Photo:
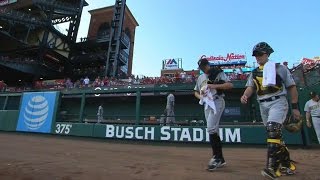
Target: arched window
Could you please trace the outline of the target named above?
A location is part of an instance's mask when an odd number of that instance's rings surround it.
[[[110,24],[106,22],[104,24],[103,22],[100,26],[98,30],[97,35],[98,38],[101,37],[109,36],[110,32]]]
[[[123,36],[124,40],[127,42],[128,48],[129,49],[125,49],[125,51],[128,55],[129,53],[131,42],[131,33],[129,28],[125,28],[124,32],[125,36]]]
[[[131,33],[129,28],[126,28],[124,32],[125,32],[125,33],[129,38],[130,40],[131,38]]]

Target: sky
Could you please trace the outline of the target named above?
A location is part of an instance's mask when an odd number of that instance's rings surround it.
[[[270,57],[271,61],[278,62],[288,61],[291,68],[293,64],[297,64],[303,57],[312,58],[320,55],[320,0],[307,0],[303,1],[297,0],[270,0],[266,1],[258,0],[247,0],[243,1],[239,0],[127,0],[127,5],[140,25],[136,29],[134,45],[133,68],[133,74],[137,75],[154,76],[160,76],[162,65],[162,60],[174,58],[182,58],[182,69],[187,70],[197,69],[197,60],[203,55],[226,56],[227,53],[246,54],[247,56],[248,65],[253,65],[255,59],[251,55],[253,46],[259,42],[264,41],[270,44],[275,51]],[[114,4],[116,0],[87,0],[89,6],[85,7],[83,11],[78,38],[87,36],[88,29],[90,21],[90,16],[88,10],[109,6]]]

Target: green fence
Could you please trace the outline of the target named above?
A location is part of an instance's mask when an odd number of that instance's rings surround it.
[[[19,114],[19,111],[17,110],[0,110],[0,130],[5,131],[16,131],[17,122]]]
[[[181,142],[188,142],[193,143],[200,142],[202,143],[209,142],[209,137],[205,127],[165,126],[151,126],[129,125],[109,124],[105,125],[99,124],[70,123],[56,123],[54,133],[69,136],[85,136],[112,139],[142,140],[149,141],[158,141]],[[220,137],[224,143],[239,144],[265,144],[266,140],[266,135],[264,126],[244,126],[222,126],[219,130]],[[287,144],[302,144],[302,140],[299,132],[294,134],[284,131],[284,138]]]
[[[62,91],[56,106],[58,106],[57,118],[53,125],[52,134],[62,134],[78,136],[120,139],[135,139],[159,141],[200,142],[207,142],[207,135],[204,127],[205,123],[199,124],[188,123],[188,127],[182,122],[199,121],[204,120],[203,107],[198,104],[198,100],[193,96],[193,92],[191,88],[181,87],[181,89],[174,87],[155,87],[143,89],[138,88],[134,89],[112,89],[96,91],[88,90]],[[222,124],[234,124],[230,126],[223,125],[220,131],[221,135],[226,143],[232,143],[265,144],[265,130],[260,121],[259,107],[253,98],[248,106],[240,105],[239,98],[244,89],[235,89],[231,92],[226,92],[226,111],[222,118]],[[21,95],[19,92],[14,94],[0,94],[0,130],[7,131],[15,131],[18,117]],[[166,92],[174,88],[176,91],[176,104],[175,108],[176,120],[182,123],[182,126],[173,126],[145,125],[148,120],[152,117],[159,118],[163,112],[166,104]],[[95,124],[97,108],[103,102],[104,112],[104,118],[111,121],[108,125]],[[286,131],[284,134],[287,144],[302,144],[301,134],[288,134]],[[243,122],[249,122],[250,126],[239,125]],[[305,90],[300,97],[304,97]],[[111,135],[114,130],[114,136]],[[258,123],[251,123],[255,121]]]

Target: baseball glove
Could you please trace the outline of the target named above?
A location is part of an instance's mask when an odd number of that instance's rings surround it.
[[[226,82],[222,80],[218,80],[216,79],[219,73],[224,71],[221,68],[217,67],[213,67],[209,70],[208,79],[209,79],[208,84],[223,84]],[[218,95],[220,95],[224,93],[224,91],[220,89],[218,89],[217,92]]]
[[[288,116],[284,123],[284,128],[288,131],[292,133],[295,133],[301,130],[303,121],[303,117],[301,115],[299,119],[295,119],[293,115]]]

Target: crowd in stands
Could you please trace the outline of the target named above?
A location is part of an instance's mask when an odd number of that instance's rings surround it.
[[[35,89],[49,89],[47,88],[59,89],[68,88],[66,89],[76,88],[99,87],[116,87],[118,86],[137,85],[163,84],[182,83],[184,84],[187,83],[195,83],[196,77],[192,77],[188,76],[184,78],[169,77],[165,76],[159,77],[145,77],[131,76],[125,79],[120,79],[105,77],[97,77],[94,79],[90,79],[87,75],[86,77],[73,81],[69,78],[67,78],[63,80],[55,80],[55,82],[49,83],[45,83],[48,81],[37,81],[35,84]]]
[[[6,56],[1,56],[1,60],[4,61],[18,62],[19,63],[23,62],[28,63],[32,63],[36,62],[34,59],[30,58],[12,57]]]
[[[237,68],[239,69],[233,69],[232,73],[226,73],[226,74],[229,78],[231,81],[238,80],[246,80],[250,74],[250,72],[244,72],[240,69],[242,68]]]
[[[315,69],[319,69],[320,65],[320,64],[305,64],[307,65],[303,65],[303,72],[306,73]]]
[[[89,67],[78,69],[74,69],[73,73],[76,75],[91,74],[93,72],[97,74],[100,74],[104,72],[105,70],[105,66],[99,66],[97,67]]]
[[[187,74],[186,72],[177,73],[171,76],[151,77],[142,76],[142,77],[131,75],[133,76],[122,78],[98,77],[93,79],[88,76],[82,77],[84,78],[74,80],[70,78],[51,80],[45,80],[37,81],[32,84],[26,84],[22,86],[16,87],[7,87],[3,81],[0,81],[0,91],[22,91],[35,89],[39,90],[40,89],[65,89],[95,87],[115,87],[133,85],[145,85],[160,84],[158,85],[165,84],[194,84],[198,76],[198,75],[192,72]],[[246,80],[250,72],[242,72],[240,67],[237,69],[233,69],[232,73],[226,73],[227,75],[232,81],[237,80]]]
[[[240,74],[232,73],[228,73],[227,75],[231,81],[238,80],[247,80],[248,77],[250,73],[244,73]]]
[[[50,61],[51,60],[45,60],[40,63],[39,61],[34,59],[35,58],[25,57],[14,57],[4,56],[0,56],[0,60],[3,61],[25,64],[40,65],[41,65],[47,68],[55,71],[62,72],[64,69],[65,68],[61,65],[59,65]]]
[[[252,68],[250,66],[238,65],[234,65],[230,66],[220,66],[221,69],[233,69],[246,68]]]

